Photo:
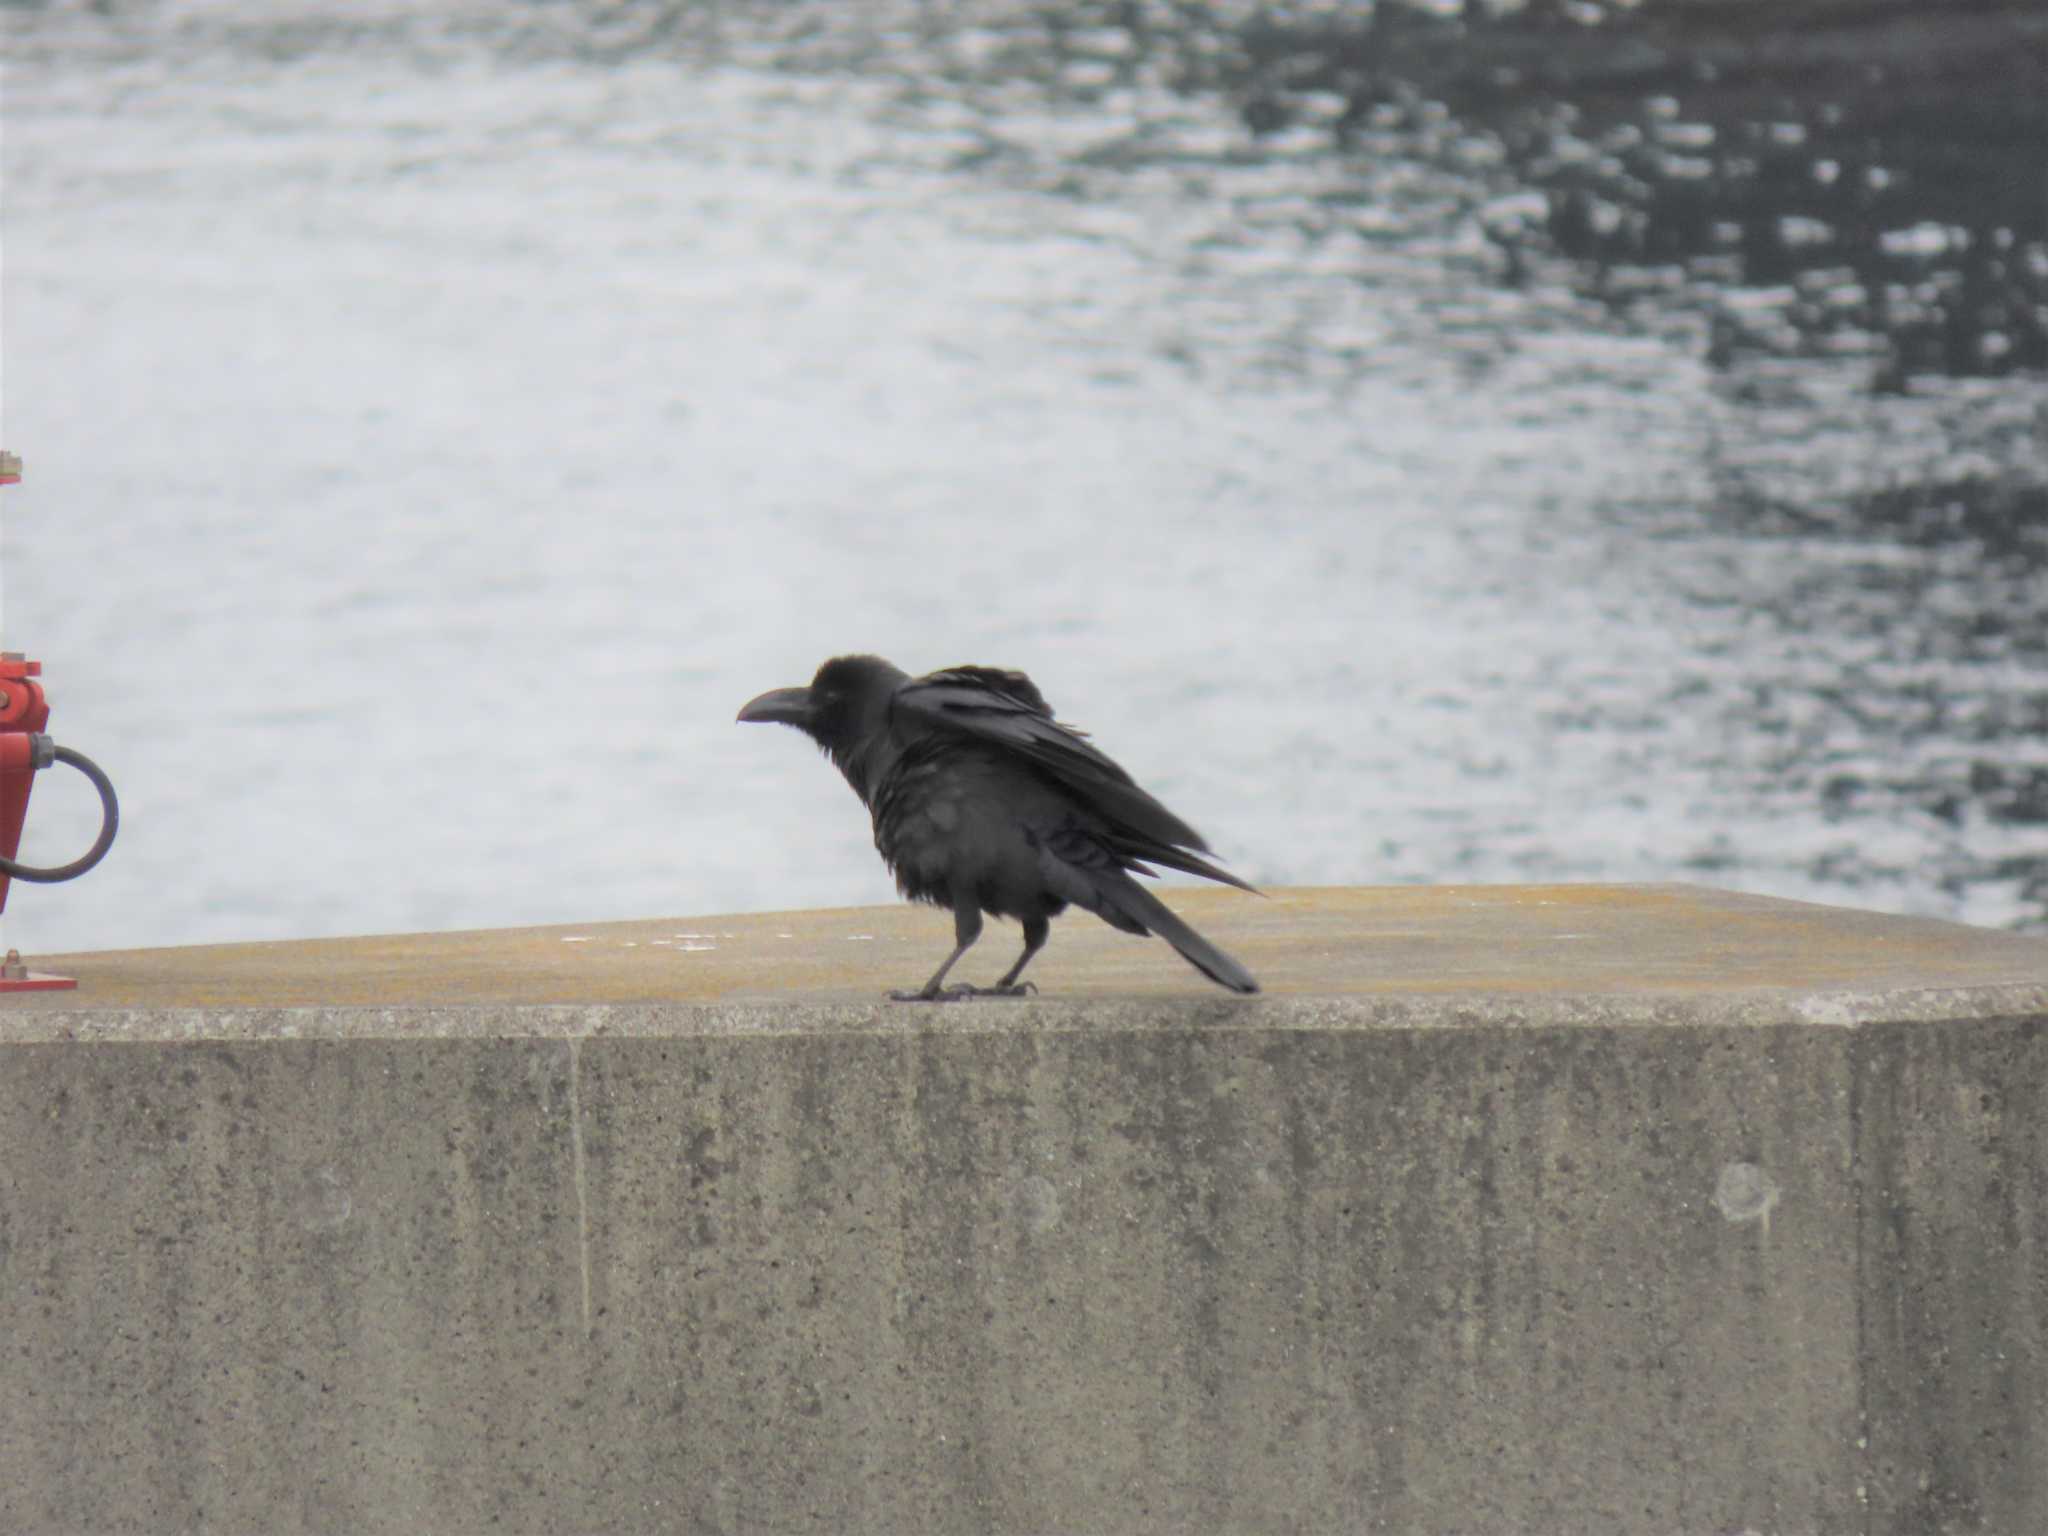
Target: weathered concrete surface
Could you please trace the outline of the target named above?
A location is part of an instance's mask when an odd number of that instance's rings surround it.
[[[1206,989],[1157,945],[1098,951],[1068,923],[1061,999],[904,1010],[871,994],[926,967],[928,944],[885,946],[894,913],[697,921],[662,929],[739,935],[820,990],[773,1001],[661,1001],[657,992],[723,949],[638,957],[615,930],[313,946],[244,952],[74,957],[93,994],[0,1012],[0,1531],[766,1531],[2037,1532],[2048,1520],[2048,943],[1691,891],[1560,890],[1293,893],[1197,913],[1274,991],[1243,1001]],[[464,986],[529,985],[548,942],[578,953],[571,976],[611,1002],[466,1003]],[[793,962],[851,920],[850,960],[805,974]],[[435,978],[435,944],[454,944],[471,983]],[[1098,956],[1180,990],[1147,999]],[[195,1007],[184,985],[220,987],[228,1005]]]
[[[1584,1017],[1584,1000],[1683,994],[1696,999],[1763,998],[1785,1005],[1846,992],[1916,993],[1968,986],[1977,1008],[1988,985],[2041,986],[2048,940],[1685,886],[1567,885],[1286,889],[1259,898],[1217,887],[1170,890],[1171,904],[1258,974],[1269,996],[1370,996],[1441,1017],[1446,997],[1512,998],[1518,1016],[1534,1005],[1563,1022]],[[501,930],[29,957],[35,968],[77,976],[78,990],[10,1000],[13,1010],[237,1008],[774,1000],[872,1005],[891,987],[920,985],[952,945],[951,919],[941,912],[899,904],[884,907]],[[1124,935],[1080,913],[1061,920],[1030,974],[1049,997],[1221,999],[1161,942]],[[993,922],[956,976],[989,982],[1010,964],[1018,943],[1015,925]]]

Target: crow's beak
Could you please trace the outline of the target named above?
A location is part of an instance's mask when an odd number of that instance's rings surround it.
[[[800,686],[772,690],[753,699],[743,706],[737,717],[737,722],[767,722],[784,723],[802,727],[812,719],[812,704],[810,688]]]

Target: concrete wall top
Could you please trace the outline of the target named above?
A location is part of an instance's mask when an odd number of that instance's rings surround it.
[[[1264,900],[1221,889],[1172,889],[1171,903],[1261,977],[1264,995],[1238,999],[1206,984],[1161,942],[1126,937],[1083,915],[1069,915],[1033,969],[1042,996],[931,1007],[888,1003],[889,988],[917,985],[946,950],[951,925],[941,913],[902,906],[44,956],[34,966],[79,978],[76,992],[20,994],[0,1002],[0,1041],[95,1038],[645,1033],[1203,1027],[1343,1029],[1696,1022],[1835,1025],[2048,1013],[2048,938],[1681,886],[1559,885],[1281,889]],[[955,974],[986,982],[1011,960],[1015,929],[994,924]]]

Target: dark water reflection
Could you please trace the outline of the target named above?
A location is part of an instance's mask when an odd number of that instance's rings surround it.
[[[1887,0],[1653,0],[1638,9],[1543,0],[1515,11],[1440,14],[1403,5],[1310,7],[1292,22],[1261,11],[1231,29],[1211,6],[1067,5],[1039,10],[1056,78],[1071,78],[1071,57],[1101,50],[1099,26],[1130,37],[1132,58],[1171,57],[1169,77],[1179,88],[1227,93],[1256,137],[1326,131],[1335,148],[1371,154],[1404,133],[1414,148],[1445,150],[1476,131],[1492,135],[1518,178],[1545,194],[1541,215],[1489,221],[1511,278],[1531,251],[1557,251],[1594,265],[1594,287],[1625,303],[1649,288],[1701,302],[1728,285],[1788,288],[1763,324],[1753,306],[1717,313],[1716,357],[1751,349],[1873,353],[1882,385],[1899,388],[1916,371],[1989,376],[2048,365],[2048,90],[2048,11],[2022,3],[1930,8]]]
[[[1875,0],[1799,5],[1677,0],[1618,15],[1560,2],[1476,25],[1452,67],[1421,70],[1437,94],[1500,133],[1515,167],[1547,196],[1542,232],[1555,249],[1595,264],[1599,286],[1629,295],[1649,272],[1675,297],[1711,305],[1716,320],[1711,357],[1723,362],[1745,350],[1872,353],[1878,387],[1900,388],[1916,372],[1991,376],[2048,365],[2048,92],[2048,16],[2036,5],[1928,8]],[[1782,289],[1767,306],[1713,305],[1721,288]]]

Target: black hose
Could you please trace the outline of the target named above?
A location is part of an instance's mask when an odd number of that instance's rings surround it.
[[[39,868],[20,864],[10,858],[0,857],[0,874],[33,883],[57,883],[74,879],[94,867],[105,855],[114,841],[119,822],[119,806],[114,789],[106,774],[94,763],[82,754],[63,746],[52,746],[52,760],[69,763],[85,775],[98,791],[103,806],[103,820],[99,836],[86,854],[70,863],[52,868]]]

